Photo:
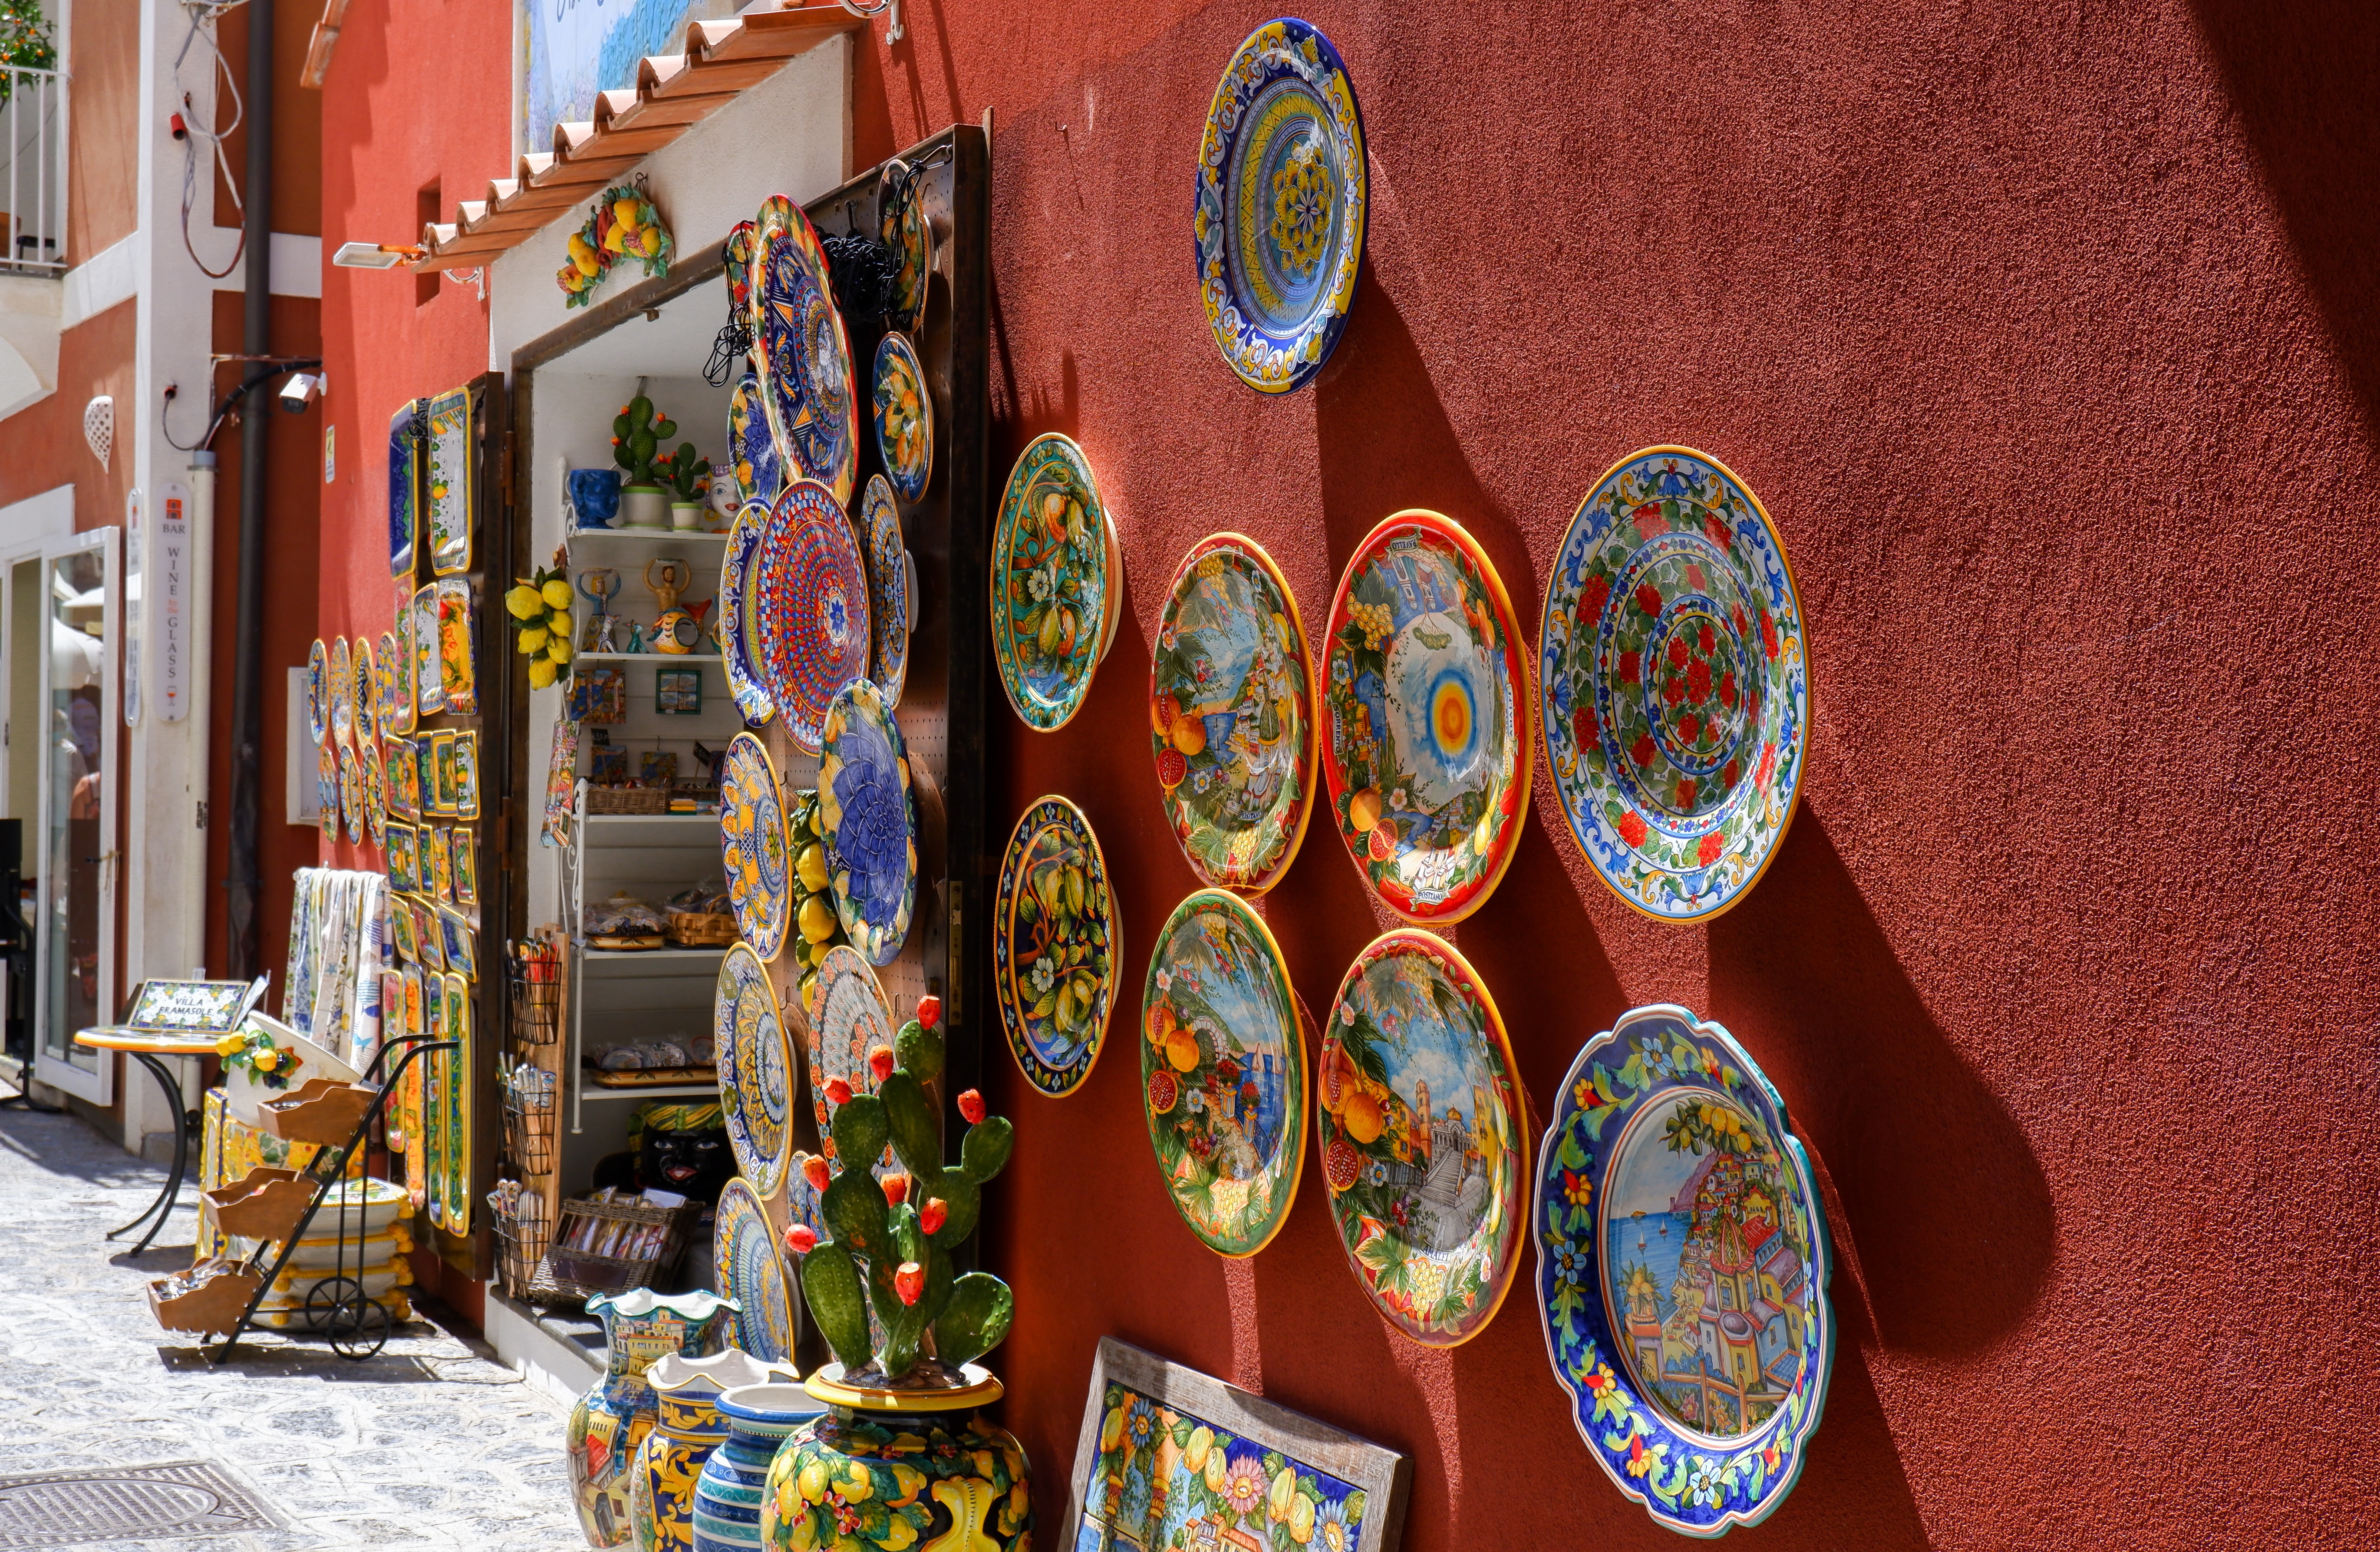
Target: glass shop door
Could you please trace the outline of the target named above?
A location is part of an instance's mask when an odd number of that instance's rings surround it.
[[[76,1031],[114,1020],[115,917],[121,859],[116,848],[115,764],[118,718],[115,678],[120,613],[114,580],[118,530],[106,527],[56,541],[42,556],[39,700],[10,718],[12,737],[40,738],[37,838],[29,837],[27,862],[38,865],[35,970],[36,1078],[98,1105],[112,1102],[113,1054],[84,1051],[72,1044]]]

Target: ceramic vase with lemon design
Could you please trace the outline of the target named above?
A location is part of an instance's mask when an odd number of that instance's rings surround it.
[[[1002,1552],[1030,1546],[1031,1516],[1026,1457],[1014,1438],[978,1413],[908,1413],[838,1405],[789,1438],[771,1467],[762,1501],[762,1546],[773,1552],[836,1551]]]

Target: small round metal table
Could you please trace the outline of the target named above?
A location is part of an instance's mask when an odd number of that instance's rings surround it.
[[[105,1235],[111,1240],[154,1218],[132,1252],[136,1254],[146,1249],[168,1219],[188,1170],[188,1118],[176,1072],[161,1057],[225,1055],[240,1045],[241,1036],[213,1034],[179,1036],[118,1027],[99,1027],[80,1031],[74,1036],[76,1044],[91,1049],[121,1051],[133,1057],[148,1069],[164,1094],[174,1118],[174,1160],[169,1177],[156,1199],[130,1222]]]

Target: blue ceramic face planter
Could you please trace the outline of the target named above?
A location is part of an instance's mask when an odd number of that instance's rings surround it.
[[[584,531],[614,527],[620,508],[621,477],[618,469],[571,469],[567,474],[568,514],[574,530]]]

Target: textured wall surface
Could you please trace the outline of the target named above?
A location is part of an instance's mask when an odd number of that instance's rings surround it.
[[[1193,291],[1187,225],[1196,134],[1222,63],[1264,7],[909,0],[907,41],[862,55],[859,161],[995,108],[995,435],[1002,458],[1049,429],[1083,442],[1119,512],[1133,582],[1122,637],[1075,725],[1042,737],[1003,716],[1000,814],[1059,789],[1091,815],[1120,886],[1129,1021],[1154,927],[1194,881],[1161,822],[1143,732],[1148,642],[1175,559],[1204,532],[1237,527],[1271,547],[1316,629],[1354,542],[1393,508],[1428,505],[1468,524],[1534,623],[1558,536],[1596,476],[1635,446],[1682,441],[1723,458],[1763,496],[1791,550],[1808,615],[1815,693],[1808,783],[1782,855],[1743,907],[1702,929],[1636,919],[1596,881],[1539,785],[1522,855],[1494,899],[1453,935],[1500,999],[1539,1118],[1577,1045],[1632,1003],[1677,999],[1729,1023],[1781,1088],[1828,1175],[1844,1345],[1800,1489],[1752,1541],[1782,1547],[2372,1545],[2380,1530],[2369,1425],[2374,975],[2374,415],[2380,408],[2375,13],[2362,5],[1606,6],[1320,4],[1306,11],[1349,58],[1369,135],[1374,209],[1367,271],[1346,337],[1316,385],[1278,400],[1242,388],[1217,359]],[[1130,1025],[1076,1096],[1041,1101],[993,1061],[1019,1136],[990,1253],[1017,1286],[1018,1326],[995,1359],[1050,1509],[1061,1502],[1095,1339],[1113,1332],[1411,1453],[1411,1547],[1670,1546],[1574,1439],[1524,1288],[1471,1346],[1427,1352],[1389,1334],[1346,1270],[1313,1168],[1281,1238],[1248,1264],[1219,1261],[1173,1216],[1143,1133]],[[1334,834],[1318,828],[1264,910],[1318,1008],[1379,921]]]

